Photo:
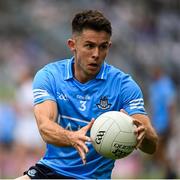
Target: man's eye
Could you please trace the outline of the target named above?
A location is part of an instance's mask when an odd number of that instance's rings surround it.
[[[86,44],[85,47],[90,48],[88,49],[95,47],[91,44]]]
[[[107,49],[108,47],[108,45],[101,45],[100,48],[103,49]]]

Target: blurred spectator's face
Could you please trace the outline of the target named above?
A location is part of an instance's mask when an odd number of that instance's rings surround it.
[[[102,64],[108,52],[109,48],[111,44],[110,39],[110,35],[104,31],[97,31],[99,32],[89,29],[85,29],[81,34],[75,35],[73,39],[69,40],[71,42],[68,42],[70,48],[73,52],[75,56],[75,75],[83,76],[85,77],[89,77],[89,79],[93,78],[100,70]]]
[[[152,70],[152,78],[155,80],[159,79],[161,77],[162,73],[163,73],[161,68],[157,66],[155,67],[153,67]]]

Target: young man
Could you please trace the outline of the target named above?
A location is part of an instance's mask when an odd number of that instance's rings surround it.
[[[104,62],[106,56],[111,45],[111,24],[100,12],[89,10],[76,14],[72,22],[72,38],[67,41],[68,45],[74,56],[70,59],[61,60],[47,65],[36,74],[33,85],[34,101],[34,112],[40,133],[43,139],[47,144],[47,149],[44,157],[34,166],[29,169],[22,178],[29,178],[33,179],[44,178],[57,178],[61,179],[66,178],[85,178],[102,179],[110,178],[112,169],[114,165],[114,160],[107,159],[98,154],[92,146],[89,135],[89,131],[94,121],[99,115],[107,111],[114,110],[118,111],[123,109],[134,118],[134,122],[137,126],[135,132],[137,135],[137,147],[147,153],[154,153],[157,145],[157,136],[146,114],[141,90],[136,83],[132,80],[130,76],[110,65]]]

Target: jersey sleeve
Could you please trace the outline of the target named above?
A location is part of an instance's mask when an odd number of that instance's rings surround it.
[[[137,114],[147,114],[144,107],[144,101],[142,92],[140,88],[134,80],[128,75],[126,75],[122,80],[121,89],[122,105],[123,109],[130,115]]]
[[[34,105],[41,103],[47,100],[51,100],[56,101],[56,99],[54,93],[52,83],[53,85],[53,78],[50,72],[45,68],[44,68],[37,72],[37,73],[34,78],[33,83],[33,97]]]

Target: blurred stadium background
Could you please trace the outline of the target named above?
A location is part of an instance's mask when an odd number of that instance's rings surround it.
[[[111,20],[113,28],[112,46],[107,61],[129,73],[137,80],[143,90],[146,103],[145,105],[148,113],[151,117],[151,108],[150,104],[151,98],[148,88],[151,83],[151,75],[153,67],[161,66],[166,74],[171,79],[175,86],[176,98],[175,106],[176,110],[172,119],[171,126],[172,131],[168,140],[168,145],[165,151],[168,161],[171,167],[180,178],[180,123],[178,123],[180,116],[179,110],[180,106],[179,99],[180,101],[180,0],[152,0],[148,1],[142,0],[135,1],[127,0],[77,0],[1,0],[0,3],[0,178],[13,178],[22,175],[23,171],[33,164],[40,158],[43,153],[44,145],[38,133],[32,111],[32,100],[31,85],[33,76],[37,70],[49,62],[61,58],[71,57],[71,54],[66,45],[66,41],[71,35],[71,19],[76,12],[83,9],[96,9],[100,10]],[[136,151],[127,158],[117,161],[113,173],[113,178],[164,178],[167,170],[160,164],[156,162],[154,157]]]

